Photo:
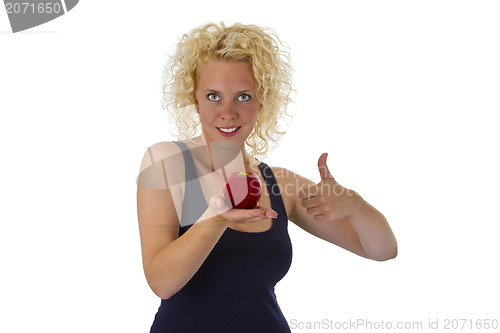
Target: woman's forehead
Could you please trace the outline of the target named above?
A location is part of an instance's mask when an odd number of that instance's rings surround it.
[[[244,86],[247,88],[254,88],[256,82],[251,68],[249,64],[243,62],[225,61],[210,61],[200,67],[199,76],[199,83],[203,85],[207,84],[216,85],[231,85]]]

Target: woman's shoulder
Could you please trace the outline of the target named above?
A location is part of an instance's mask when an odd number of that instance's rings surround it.
[[[271,169],[275,179],[280,188],[291,190],[285,194],[291,195],[289,194],[297,195],[301,188],[313,184],[313,182],[307,178],[293,171],[288,168],[277,166],[272,166]]]
[[[175,141],[162,141],[153,144],[148,147],[144,153],[141,164],[137,183],[140,187],[151,189],[165,189],[167,185],[167,178],[170,186],[181,182],[184,178],[184,168],[179,166],[184,166],[184,160],[181,148]]]
[[[181,152],[181,150],[175,141],[160,141],[148,146],[143,154],[140,170],[142,171],[157,163],[162,161],[164,162],[174,158]]]
[[[147,147],[145,154],[149,155],[149,157],[152,157],[156,159],[154,160],[159,160],[168,156],[172,153],[178,152],[179,148],[175,141],[161,141],[153,144]]]
[[[278,166],[276,166],[272,165],[274,166],[269,166],[276,180],[279,181],[286,182],[293,179],[298,176],[298,175],[289,169],[284,167]]]

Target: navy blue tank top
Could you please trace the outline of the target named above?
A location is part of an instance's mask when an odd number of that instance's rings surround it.
[[[227,228],[200,268],[182,289],[168,299],[162,299],[149,333],[223,333],[228,332],[247,333],[265,332],[280,333],[291,332],[286,320],[278,304],[274,290],[276,283],[282,279],[290,268],[292,257],[292,247],[287,228],[288,219],[276,180],[270,167],[261,161],[259,167],[267,186],[272,208],[278,213],[278,217],[274,219],[271,228],[263,232],[244,232]],[[196,172],[194,165],[186,157],[188,150],[184,142],[176,142],[185,154],[186,174]],[[185,200],[200,195],[192,192],[202,190],[195,185],[185,189]],[[201,213],[188,225],[180,226],[180,238],[197,219]]]

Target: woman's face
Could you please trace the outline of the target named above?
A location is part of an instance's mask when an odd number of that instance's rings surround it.
[[[198,85],[195,94],[196,104],[201,122],[203,133],[207,142],[229,141],[243,148],[245,141],[252,131],[256,123],[257,115],[261,105],[257,98],[257,85],[249,65],[243,62],[223,61],[210,61],[200,67]]]

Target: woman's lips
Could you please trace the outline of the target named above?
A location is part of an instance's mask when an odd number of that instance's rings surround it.
[[[216,127],[219,133],[220,134],[225,137],[231,137],[237,134],[237,133],[241,127],[242,126],[236,126],[232,127]]]

